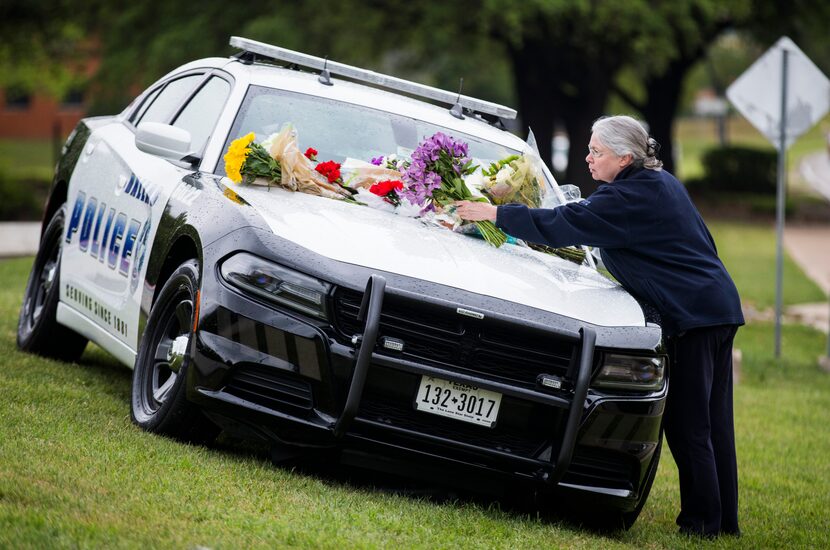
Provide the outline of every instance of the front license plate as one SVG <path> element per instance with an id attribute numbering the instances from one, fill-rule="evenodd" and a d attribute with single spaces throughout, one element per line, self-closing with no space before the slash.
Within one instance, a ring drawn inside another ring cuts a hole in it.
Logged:
<path id="1" fill-rule="evenodd" d="M 422 411 L 480 425 L 491 427 L 497 419 L 502 394 L 472 386 L 427 376 L 422 376 L 415 404 L 416 409 Z"/>

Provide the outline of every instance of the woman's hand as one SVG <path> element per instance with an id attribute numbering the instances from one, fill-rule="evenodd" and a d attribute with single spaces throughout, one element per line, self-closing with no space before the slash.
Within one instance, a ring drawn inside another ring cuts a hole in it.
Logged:
<path id="1" fill-rule="evenodd" d="M 497 215 L 497 207 L 491 204 L 483 202 L 467 201 L 465 200 L 454 203 L 456 207 L 455 213 L 462 219 L 472 221 L 484 221 L 486 220 L 495 222 Z"/>

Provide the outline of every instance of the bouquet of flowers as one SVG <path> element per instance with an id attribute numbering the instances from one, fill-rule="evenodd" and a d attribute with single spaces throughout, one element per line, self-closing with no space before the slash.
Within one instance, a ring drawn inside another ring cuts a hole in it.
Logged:
<path id="1" fill-rule="evenodd" d="M 487 170 L 483 170 L 484 180 L 482 191 L 494 204 L 520 203 L 532 208 L 541 207 L 543 202 L 543 192 L 540 182 L 543 178 L 538 163 L 538 157 L 531 155 L 511 155 L 492 164 Z M 547 254 L 554 255 L 581 265 L 585 259 L 587 253 L 580 248 L 570 247 L 556 248 L 534 243 L 527 243 L 530 248 Z"/>
<path id="2" fill-rule="evenodd" d="M 352 194 L 342 186 L 340 165 L 332 161 L 323 162 L 315 164 L 317 151 L 309 147 L 303 155 L 298 148 L 296 132 L 291 125 L 286 125 L 279 133 L 273 134 L 260 144 L 253 142 L 255 136 L 253 132 L 233 141 L 224 156 L 225 168 L 229 178 L 236 183 L 272 185 L 276 184 L 293 191 L 299 191 L 339 199 L 350 199 Z"/>
<path id="3" fill-rule="evenodd" d="M 412 154 L 411 162 L 403 174 L 404 187 L 400 194 L 411 203 L 422 206 L 424 211 L 435 210 L 435 205 L 448 206 L 458 200 L 474 200 L 487 201 L 486 197 L 476 198 L 466 185 L 463 178 L 473 173 L 477 168 L 468 157 L 468 145 L 442 133 L 438 132 L 431 137 L 422 141 Z M 489 221 L 474 222 L 486 241 L 497 248 L 506 242 L 508 236 Z"/>
<path id="4" fill-rule="evenodd" d="M 255 134 L 252 132 L 233 141 L 224 156 L 225 168 L 228 177 L 235 183 L 253 183 L 256 178 L 265 178 L 269 184 L 277 184 L 281 182 L 282 171 L 279 162 L 270 155 L 263 146 L 254 142 Z"/>
<path id="5" fill-rule="evenodd" d="M 345 174 L 345 185 L 354 190 L 364 189 L 369 190 L 374 186 L 382 182 L 393 181 L 400 181 L 402 177 L 402 173 L 397 169 L 395 164 L 389 163 L 382 163 L 383 157 L 378 157 L 369 162 L 353 158 L 347 158 L 342 165 L 342 169 Z M 379 158 L 381 162 L 376 162 Z"/>
<path id="6" fill-rule="evenodd" d="M 485 178 L 482 192 L 490 198 L 492 203 L 498 205 L 510 203 L 521 203 L 533 208 L 540 207 L 542 203 L 542 192 L 540 184 L 541 176 L 538 167 L 534 165 L 529 155 L 512 155 L 489 165 L 489 169 L 483 171 Z"/>

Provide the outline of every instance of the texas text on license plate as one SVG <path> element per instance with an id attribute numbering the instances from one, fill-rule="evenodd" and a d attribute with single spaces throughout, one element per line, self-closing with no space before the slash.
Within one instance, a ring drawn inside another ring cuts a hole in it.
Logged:
<path id="1" fill-rule="evenodd" d="M 489 427 L 496 421 L 502 395 L 499 393 L 464 384 L 426 376 L 422 376 L 415 404 L 417 410 L 431 413 Z"/>

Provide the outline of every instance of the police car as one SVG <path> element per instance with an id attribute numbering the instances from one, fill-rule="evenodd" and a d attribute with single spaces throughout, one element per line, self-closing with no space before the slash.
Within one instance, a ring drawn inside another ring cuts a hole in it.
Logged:
<path id="1" fill-rule="evenodd" d="M 323 157 L 339 160 L 411 151 L 422 138 L 439 131 L 468 143 L 471 155 L 482 164 L 528 149 L 522 140 L 505 130 L 501 121 L 517 115 L 510 108 L 234 36 L 237 56 L 197 60 L 173 71 L 147 89 L 119 115 L 83 119 L 65 143 L 45 211 L 41 243 L 25 293 L 17 334 L 20 349 L 69 361 L 78 359 L 90 339 L 133 369 L 131 417 L 143 430 L 206 443 L 223 430 L 271 442 L 278 449 L 314 449 L 360 467 L 485 488 L 520 486 L 565 503 L 587 501 L 598 518 L 630 527 L 644 503 L 658 467 L 667 376 L 660 329 L 631 296 L 588 263 L 579 265 L 511 243 L 498 249 L 476 238 L 359 205 L 272 187 L 234 184 L 224 173 L 223 154 L 234 139 L 252 132 L 261 140 L 289 121 L 297 128 L 301 146 L 314 145 Z M 547 191 L 559 197 L 557 183 L 544 168 Z"/>

